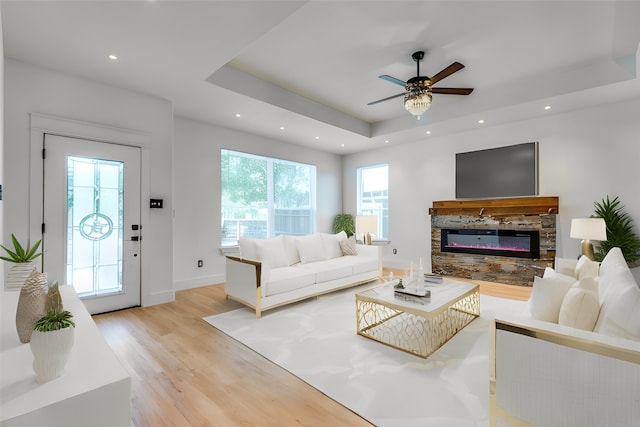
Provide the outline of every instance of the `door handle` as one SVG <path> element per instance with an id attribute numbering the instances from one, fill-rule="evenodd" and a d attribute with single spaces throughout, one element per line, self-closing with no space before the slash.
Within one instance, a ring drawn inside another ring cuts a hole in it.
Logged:
<path id="1" fill-rule="evenodd" d="M 138 241 L 142 239 L 138 236 L 131 236 L 131 241 Z"/>

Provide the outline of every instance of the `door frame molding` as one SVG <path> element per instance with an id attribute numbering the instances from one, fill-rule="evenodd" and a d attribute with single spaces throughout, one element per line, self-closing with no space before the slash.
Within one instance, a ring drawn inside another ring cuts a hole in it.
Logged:
<path id="1" fill-rule="evenodd" d="M 144 208 L 142 201 L 150 199 L 150 184 L 149 180 L 151 135 L 145 132 L 127 129 L 36 113 L 30 113 L 30 148 L 29 171 L 29 197 L 28 201 L 29 223 L 29 235 L 34 241 L 42 238 L 43 186 L 42 148 L 45 134 L 53 134 L 63 136 L 136 147 L 141 149 L 141 218 L 141 224 L 149 224 L 149 210 Z M 140 269 L 141 302 L 142 306 L 151 304 L 151 286 L 149 282 L 150 272 L 150 263 L 144 262 L 144 251 L 140 251 Z"/>

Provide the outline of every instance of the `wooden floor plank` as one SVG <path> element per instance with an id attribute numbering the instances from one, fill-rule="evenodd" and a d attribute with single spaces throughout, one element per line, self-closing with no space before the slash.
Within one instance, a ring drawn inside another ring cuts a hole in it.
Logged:
<path id="1" fill-rule="evenodd" d="M 132 386 L 131 414 L 133 427 L 196 426 L 372 426 L 368 422 L 280 367 L 205 322 L 202 317 L 226 312 L 242 306 L 226 298 L 223 283 L 176 292 L 176 300 L 171 303 L 98 315 L 93 317 L 104 337 L 131 376 Z M 480 282 L 481 293 L 516 299 L 527 299 L 530 288 Z M 398 269 L 393 274 L 403 274 Z"/>

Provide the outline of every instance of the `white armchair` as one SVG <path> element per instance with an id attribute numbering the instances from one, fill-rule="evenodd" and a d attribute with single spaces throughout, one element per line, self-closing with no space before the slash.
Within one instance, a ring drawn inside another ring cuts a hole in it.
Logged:
<path id="1" fill-rule="evenodd" d="M 523 317 L 516 322 L 496 320 L 493 329 L 490 358 L 490 426 L 574 426 L 578 427 L 625 426 L 639 425 L 640 419 L 640 342 L 628 340 Z"/>

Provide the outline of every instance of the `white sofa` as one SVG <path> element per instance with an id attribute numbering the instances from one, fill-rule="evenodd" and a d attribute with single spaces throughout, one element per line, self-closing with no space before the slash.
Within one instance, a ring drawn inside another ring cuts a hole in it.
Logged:
<path id="1" fill-rule="evenodd" d="M 335 234 L 317 233 L 298 237 L 283 235 L 269 239 L 254 239 L 240 238 L 240 256 L 227 256 L 225 291 L 228 297 L 255 309 L 256 317 L 260 317 L 263 311 L 286 304 L 378 279 L 382 274 L 381 247 L 356 244 L 353 237 L 347 239 L 345 232 Z"/>
<path id="2" fill-rule="evenodd" d="M 613 248 L 600 265 L 582 257 L 577 263 L 559 259 L 555 270 L 548 269 L 542 278 L 535 278 L 527 312 L 512 318 L 495 320 L 492 336 L 490 360 L 490 410 L 492 426 L 623 426 L 640 425 L 640 289 L 626 263 L 619 248 Z"/>

